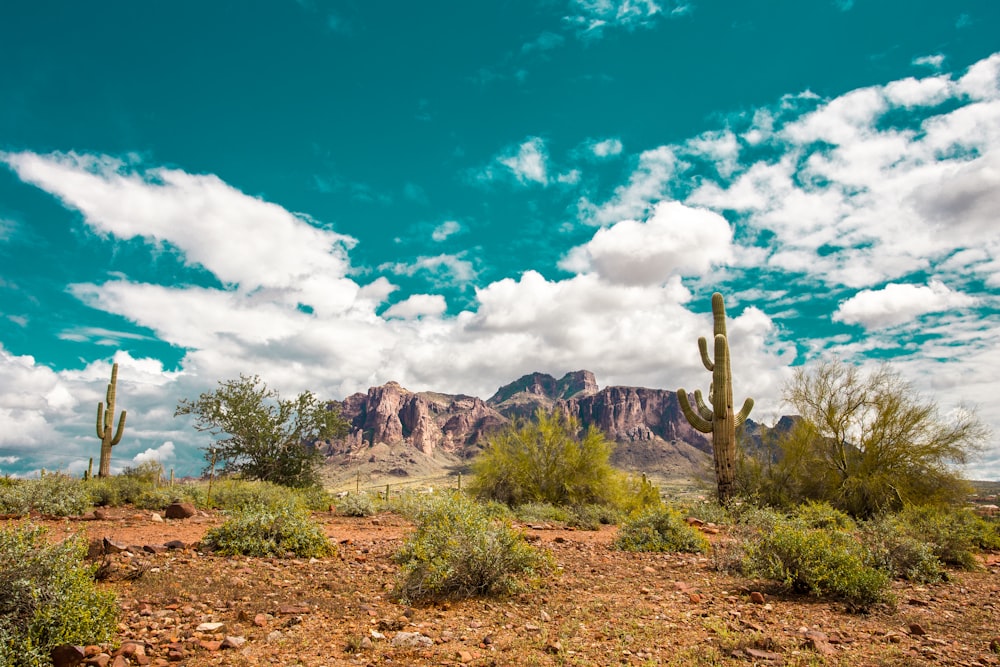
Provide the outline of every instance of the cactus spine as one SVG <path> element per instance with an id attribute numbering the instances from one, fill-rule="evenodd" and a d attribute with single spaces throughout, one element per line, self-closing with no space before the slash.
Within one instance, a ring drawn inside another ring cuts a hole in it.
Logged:
<path id="1" fill-rule="evenodd" d="M 754 404 L 752 397 L 746 399 L 739 413 L 734 413 L 732 383 L 729 347 L 726 329 L 724 298 L 719 292 L 712 295 L 712 308 L 714 319 L 714 360 L 710 358 L 707 339 L 700 336 L 698 343 L 702 361 L 706 369 L 712 373 L 712 381 L 709 391 L 709 404 L 705 403 L 700 389 L 694 392 L 695 403 L 694 410 L 683 387 L 677 393 L 681 408 L 688 422 L 699 432 L 712 434 L 717 490 L 720 502 L 726 503 L 733 497 L 735 477 L 736 428 L 745 422 Z"/>
<path id="2" fill-rule="evenodd" d="M 106 396 L 107 406 L 106 411 L 104 402 L 99 402 L 97 413 L 96 432 L 101 441 L 100 459 L 98 477 L 110 477 L 111 448 L 119 443 L 124 432 L 126 417 L 126 410 L 121 412 L 116 432 L 113 428 L 116 394 L 118 364 L 114 363 L 112 368 L 111 381 L 108 387 Z"/>

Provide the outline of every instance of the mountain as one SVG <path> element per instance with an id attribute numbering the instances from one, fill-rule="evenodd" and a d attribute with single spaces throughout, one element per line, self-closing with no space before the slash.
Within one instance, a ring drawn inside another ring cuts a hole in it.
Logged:
<path id="1" fill-rule="evenodd" d="M 356 393 L 338 404 L 343 417 L 351 423 L 350 433 L 343 439 L 329 443 L 326 451 L 330 467 L 358 471 L 369 479 L 385 475 L 423 477 L 461 466 L 480 451 L 488 434 L 515 419 L 530 418 L 537 409 L 558 410 L 577 417 L 583 427 L 596 426 L 617 443 L 611 460 L 616 466 L 629 470 L 663 474 L 669 477 L 701 477 L 711 473 L 711 441 L 689 425 L 682 414 L 674 391 L 622 386 L 599 388 L 594 374 L 583 369 L 557 378 L 543 373 L 530 373 L 501 388 L 486 402 L 476 397 L 429 392 L 412 392 L 393 382 L 369 389 L 367 393 Z"/>

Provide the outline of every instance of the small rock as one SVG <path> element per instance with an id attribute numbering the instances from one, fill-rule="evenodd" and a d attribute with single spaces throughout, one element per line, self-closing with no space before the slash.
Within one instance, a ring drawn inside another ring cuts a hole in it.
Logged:
<path id="1" fill-rule="evenodd" d="M 222 642 L 221 648 L 226 649 L 237 649 L 243 646 L 246 642 L 245 637 L 239 636 L 226 636 Z"/>
<path id="2" fill-rule="evenodd" d="M 142 549 L 144 552 L 154 554 L 163 553 L 167 551 L 167 547 L 164 545 L 144 545 Z"/>
<path id="3" fill-rule="evenodd" d="M 93 513 L 96 520 L 106 520 L 110 518 L 109 512 L 107 510 L 98 508 L 99 509 L 95 509 Z"/>
<path id="4" fill-rule="evenodd" d="M 527 623 L 524 627 L 525 630 L 530 633 L 536 633 L 541 631 L 541 627 L 535 624 L 531 623 Z"/>
<path id="5" fill-rule="evenodd" d="M 111 661 L 111 655 L 102 652 L 87 659 L 87 664 L 97 667 L 108 667 Z"/>
<path id="6" fill-rule="evenodd" d="M 211 652 L 215 652 L 221 650 L 222 641 L 214 640 L 200 640 L 198 643 L 199 646 L 205 650 Z"/>
<path id="7" fill-rule="evenodd" d="M 699 604 L 702 600 L 701 596 L 697 593 L 688 593 L 689 601 L 694 604 Z"/>
<path id="8" fill-rule="evenodd" d="M 115 554 L 124 552 L 128 550 L 128 546 L 123 543 L 115 541 L 107 537 L 103 537 L 103 543 L 104 554 Z"/>
<path id="9" fill-rule="evenodd" d="M 195 516 L 197 511 L 193 503 L 183 502 L 169 504 L 165 510 L 164 514 L 167 519 L 186 519 Z"/>
<path id="10" fill-rule="evenodd" d="M 918 623 L 911 623 L 908 627 L 910 634 L 916 636 L 922 636 L 927 634 L 926 630 Z"/>
<path id="11" fill-rule="evenodd" d="M 551 617 L 546 611 L 542 610 L 541 612 L 540 610 L 540 617 L 542 621 L 547 623 L 551 621 Z"/>
<path id="12" fill-rule="evenodd" d="M 753 603 L 758 604 L 765 604 L 765 596 L 761 592 L 757 591 L 750 592 L 750 598 Z"/>
<path id="13" fill-rule="evenodd" d="M 172 540 L 165 543 L 164 545 L 167 549 L 172 550 L 182 550 L 186 547 L 185 543 L 179 540 Z"/>
<path id="14" fill-rule="evenodd" d="M 268 619 L 268 615 L 263 613 L 259 613 L 254 616 L 253 623 L 255 626 L 263 628 L 267 625 Z"/>
<path id="15" fill-rule="evenodd" d="M 66 644 L 54 647 L 50 652 L 50 658 L 54 667 L 75 667 L 83 661 L 85 656 L 84 647 Z"/>
<path id="16" fill-rule="evenodd" d="M 545 652 L 555 655 L 555 654 L 559 654 L 562 650 L 561 644 L 557 639 L 548 643 L 545 647 Z"/>
<path id="17" fill-rule="evenodd" d="M 465 650 L 458 650 L 456 657 L 460 663 L 465 664 L 472 662 L 475 658 L 473 654 L 469 651 Z"/>
<path id="18" fill-rule="evenodd" d="M 215 632 L 221 632 L 225 630 L 225 623 L 219 622 L 205 622 L 198 625 L 195 630 L 199 632 L 206 632 L 210 633 Z"/>
<path id="19" fill-rule="evenodd" d="M 371 638 L 367 637 L 363 637 L 360 642 L 360 646 L 362 649 L 369 650 L 374 648 L 374 644 Z"/>
<path id="20" fill-rule="evenodd" d="M 745 653 L 750 657 L 761 660 L 776 661 L 782 660 L 782 655 L 778 653 L 754 648 L 745 648 Z"/>
<path id="21" fill-rule="evenodd" d="M 420 648 L 433 645 L 433 639 L 418 632 L 398 632 L 391 640 L 392 646 L 398 648 Z"/>
<path id="22" fill-rule="evenodd" d="M 277 630 L 274 630 L 267 635 L 267 641 L 272 643 L 279 641 L 284 637 L 283 633 Z"/>
<path id="23" fill-rule="evenodd" d="M 163 523 L 164 521 L 163 517 L 159 514 L 155 512 L 153 512 L 150 517 L 150 520 L 155 523 Z"/>

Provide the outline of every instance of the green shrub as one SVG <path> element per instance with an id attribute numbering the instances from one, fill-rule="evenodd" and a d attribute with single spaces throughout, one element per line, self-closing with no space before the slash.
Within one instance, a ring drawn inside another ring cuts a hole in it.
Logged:
<path id="1" fill-rule="evenodd" d="M 578 420 L 557 411 L 549 415 L 540 409 L 531 422 L 515 420 L 511 425 L 489 437 L 486 447 L 473 463 L 474 478 L 470 489 L 476 497 L 503 502 L 513 507 L 534 503 L 546 503 L 557 506 L 607 505 L 629 511 L 659 502 L 659 491 L 644 478 L 633 479 L 612 467 L 609 461 L 614 444 L 601 432 L 593 427 L 583 431 Z"/>
<path id="2" fill-rule="evenodd" d="M 795 508 L 794 517 L 810 528 L 840 530 L 854 530 L 857 526 L 855 521 L 845 513 L 824 501 L 808 501 Z"/>
<path id="3" fill-rule="evenodd" d="M 913 536 L 896 515 L 887 514 L 864 522 L 860 531 L 860 537 L 869 553 L 870 564 L 888 573 L 892 578 L 900 578 L 919 583 L 930 583 L 943 579 L 943 567 L 930 544 Z"/>
<path id="4" fill-rule="evenodd" d="M 269 482 L 234 479 L 224 479 L 214 482 L 211 495 L 211 504 L 214 508 L 233 511 L 248 507 L 260 507 L 276 509 L 292 506 L 305 508 L 305 504 L 301 495 L 294 489 Z"/>
<path id="5" fill-rule="evenodd" d="M 38 667 L 51 664 L 48 651 L 60 644 L 86 645 L 112 640 L 117 629 L 118 609 L 113 593 L 99 591 L 94 582 L 95 565 L 85 565 L 82 560 L 87 550 L 86 541 L 77 536 L 56 544 L 47 543 L 45 528 L 27 525 L 0 528 L 0 664 L 12 667 Z"/>
<path id="6" fill-rule="evenodd" d="M 229 519 L 222 525 L 208 531 L 202 541 L 203 547 L 227 555 L 242 555 L 264 557 L 283 557 L 290 553 L 303 558 L 327 556 L 334 552 L 334 547 L 326 537 L 319 526 L 312 521 L 307 511 L 299 507 L 275 508 L 271 507 L 246 505 L 233 511 Z"/>
<path id="7" fill-rule="evenodd" d="M 701 532 L 689 525 L 678 510 L 670 508 L 662 508 L 638 516 L 623 523 L 619 530 L 619 534 L 614 544 L 616 548 L 629 551 L 708 553 L 710 544 Z"/>
<path id="8" fill-rule="evenodd" d="M 509 594 L 523 590 L 526 585 L 525 578 L 538 577 L 552 568 L 551 556 L 528 545 L 521 534 L 506 521 L 492 517 L 488 509 L 458 493 L 436 497 L 419 512 L 416 530 L 395 555 L 402 569 L 395 593 L 401 600 L 420 601 Z"/>
<path id="9" fill-rule="evenodd" d="M 352 493 L 335 501 L 335 506 L 338 513 L 344 516 L 353 517 L 368 517 L 377 514 L 377 506 L 375 501 L 369 493 Z"/>
<path id="10" fill-rule="evenodd" d="M 515 506 L 513 510 L 516 517 L 519 521 L 530 523 L 547 522 L 565 524 L 570 520 L 571 512 L 568 507 L 561 507 L 548 503 L 534 502 Z"/>
<path id="11" fill-rule="evenodd" d="M 979 568 L 979 563 L 975 556 L 984 542 L 990 540 L 990 525 L 970 510 L 923 506 L 919 507 L 911 506 L 903 510 L 898 516 L 901 529 L 913 537 L 929 544 L 934 554 L 942 563 L 970 570 Z"/>
<path id="12" fill-rule="evenodd" d="M 745 545 L 743 569 L 747 575 L 776 581 L 795 591 L 821 597 L 830 595 L 844 599 L 854 610 L 865 610 L 878 603 L 890 601 L 888 573 L 869 565 L 872 557 L 852 534 L 842 531 L 810 528 L 797 521 L 783 521 L 776 524 L 771 530 L 761 531 Z"/>
<path id="13" fill-rule="evenodd" d="M 32 511 L 48 515 L 63 516 L 79 515 L 89 510 L 92 506 L 91 497 L 84 482 L 59 473 L 50 473 L 39 479 L 22 480 L 0 487 L 0 513 L 25 515 Z"/>

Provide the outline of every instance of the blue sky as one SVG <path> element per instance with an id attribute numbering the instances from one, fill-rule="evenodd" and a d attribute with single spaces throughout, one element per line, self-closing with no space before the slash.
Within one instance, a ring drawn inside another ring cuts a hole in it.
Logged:
<path id="1" fill-rule="evenodd" d="M 307 389 L 334 400 L 393 379 L 408 387 L 482 396 L 527 372 L 595 371 L 600 385 L 707 388 L 695 341 L 710 332 L 709 301 L 713 290 L 728 296 L 736 398 L 756 397 L 755 418 L 768 423 L 782 413 L 781 388 L 795 366 L 830 357 L 868 366 L 888 360 L 945 415 L 971 406 L 1000 434 L 1000 5 L 990 0 L 952 2 L 567 0 L 488 2 L 376 3 L 283 0 L 271 2 L 31 2 L 0 10 L 0 337 L 0 472 L 25 476 L 43 467 L 79 473 L 99 450 L 93 421 L 114 361 L 119 362 L 119 405 L 129 410 L 127 431 L 112 460 L 119 467 L 154 458 L 183 475 L 200 469 L 203 436 L 172 415 L 178 400 L 213 388 L 217 381 L 255 372 L 286 395 Z M 969 475 L 1000 480 L 1000 436 L 995 436 Z"/>

